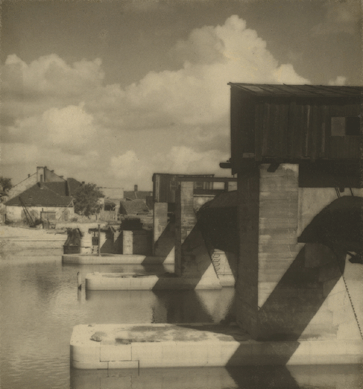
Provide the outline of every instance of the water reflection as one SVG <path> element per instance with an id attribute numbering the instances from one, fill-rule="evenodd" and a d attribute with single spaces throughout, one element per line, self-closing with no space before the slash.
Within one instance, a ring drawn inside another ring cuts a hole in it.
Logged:
<path id="1" fill-rule="evenodd" d="M 126 370 L 99 370 L 95 371 L 71 369 L 71 389 L 112 389 L 121 388 L 126 389 L 130 388 L 135 389 L 182 389 L 189 388 L 212 389 L 235 388 L 258 389 L 281 388 L 290 389 L 294 388 L 325 389 L 362 389 L 362 367 L 358 365 L 322 366 L 292 366 L 287 368 L 281 367 L 251 367 L 221 368 L 182 368 Z"/>
<path id="2" fill-rule="evenodd" d="M 233 304 L 234 288 L 206 291 L 86 291 L 82 287 L 81 294 L 77 296 L 77 272 L 85 274 L 91 271 L 121 272 L 120 265 L 90 266 L 62 266 L 60 262 L 50 257 L 48 263 L 43 257 L 41 262 L 16 262 L 0 261 L 0 288 L 1 304 L 0 327 L 1 349 L 0 357 L 1 387 L 13 389 L 35 389 L 50 388 L 55 389 L 84 388 L 201 388 L 284 388 L 361 388 L 363 381 L 361 367 L 325 367 L 288 368 L 239 368 L 217 369 L 213 368 L 141 370 L 139 376 L 137 371 L 78 371 L 70 370 L 69 345 L 73 327 L 78 324 L 99 323 L 136 323 L 167 322 L 172 323 L 213 322 L 217 323 L 227 315 Z M 121 266 L 124 272 L 160 271 L 165 269 L 147 269 L 140 264 L 130 270 L 130 266 Z"/>

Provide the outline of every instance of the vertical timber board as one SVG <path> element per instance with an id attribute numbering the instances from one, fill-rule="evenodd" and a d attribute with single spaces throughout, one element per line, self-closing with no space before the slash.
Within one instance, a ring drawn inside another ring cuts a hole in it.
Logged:
<path id="1" fill-rule="evenodd" d="M 257 327 L 258 287 L 258 240 L 259 204 L 259 170 L 255 167 L 244 174 L 238 174 L 238 223 L 240 251 L 238 265 L 238 274 L 236 284 L 236 314 L 238 324 L 252 335 L 255 331 Z"/>

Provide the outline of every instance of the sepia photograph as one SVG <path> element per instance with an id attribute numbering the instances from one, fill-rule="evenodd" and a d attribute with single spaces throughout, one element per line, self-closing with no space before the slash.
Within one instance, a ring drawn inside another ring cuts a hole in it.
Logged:
<path id="1" fill-rule="evenodd" d="M 0 122 L 0 389 L 363 389 L 363 2 L 357 0 L 4 0 L 0 3 Z"/>

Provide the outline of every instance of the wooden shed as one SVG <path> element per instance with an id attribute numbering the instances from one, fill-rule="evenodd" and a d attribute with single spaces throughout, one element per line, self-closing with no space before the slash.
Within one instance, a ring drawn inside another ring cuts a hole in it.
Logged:
<path id="1" fill-rule="evenodd" d="M 245 161 L 268 162 L 274 161 L 285 162 L 292 162 L 325 160 L 350 161 L 360 159 L 361 155 L 362 135 L 360 129 L 360 120 L 363 87 L 344 86 L 280 85 L 265 85 L 230 83 L 231 89 L 231 131 L 232 173 L 238 173 Z"/>
<path id="2" fill-rule="evenodd" d="M 350 277 L 351 272 L 345 275 L 346 258 L 355 253 L 347 253 L 347 247 L 354 247 L 357 253 L 362 242 L 345 242 L 346 237 L 361 236 L 359 231 L 346 231 L 338 237 L 331 233 L 342 229 L 330 227 L 332 223 L 340 224 L 342 214 L 346 228 L 363 228 L 352 215 L 357 197 L 363 197 L 362 184 L 362 138 L 361 116 L 363 87 L 340 86 L 292 85 L 266 85 L 230 83 L 231 89 L 231 158 L 229 166 L 238 176 L 238 220 L 239 256 L 237 290 L 237 322 L 255 338 L 268 339 L 300 339 L 304 337 L 328 334 L 339 341 L 351 336 L 362 338 L 358 330 L 359 326 L 347 294 L 355 293 L 346 289 L 355 282 L 346 278 L 344 285 L 342 277 Z M 313 227 L 329 239 L 319 240 L 316 233 L 313 240 L 305 239 Z M 337 202 L 342 205 L 339 209 L 339 218 L 330 217 L 333 206 Z M 323 217 L 328 212 L 329 218 Z"/>

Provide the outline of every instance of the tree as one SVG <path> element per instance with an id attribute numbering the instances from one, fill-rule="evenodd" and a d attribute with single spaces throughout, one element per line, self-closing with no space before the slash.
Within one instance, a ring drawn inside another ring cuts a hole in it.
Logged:
<path id="1" fill-rule="evenodd" d="M 6 192 L 12 188 L 13 186 L 11 182 L 11 178 L 7 178 L 0 176 L 0 186 L 1 186 L 3 191 Z"/>
<path id="2" fill-rule="evenodd" d="M 95 184 L 89 183 L 88 184 L 84 184 L 77 188 L 73 196 L 75 211 L 78 214 L 88 216 L 93 215 L 97 213 L 101 210 L 102 206 L 100 199 L 104 197 L 104 195 Z"/>

